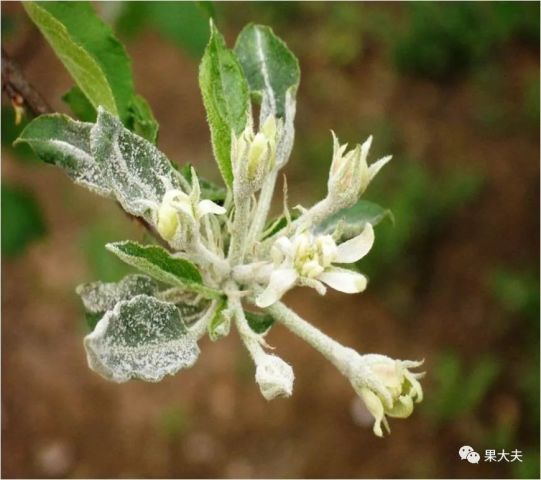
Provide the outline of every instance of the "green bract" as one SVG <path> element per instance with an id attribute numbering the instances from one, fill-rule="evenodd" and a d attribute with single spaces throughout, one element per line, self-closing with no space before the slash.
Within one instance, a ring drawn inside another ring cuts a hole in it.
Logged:
<path id="1" fill-rule="evenodd" d="M 255 379 L 267 400 L 292 394 L 294 379 L 292 367 L 275 355 L 267 352 L 266 334 L 277 320 L 326 356 L 348 378 L 375 418 L 375 433 L 382 435 L 381 423 L 388 427 L 386 416 L 405 418 L 422 398 L 419 373 L 411 372 L 420 362 L 396 361 L 380 355 L 362 355 L 337 343 L 299 317 L 281 302 L 282 295 L 295 286 L 307 286 L 324 295 L 328 287 L 348 294 L 359 293 L 367 287 L 367 278 L 355 270 L 343 268 L 368 254 L 375 240 L 374 227 L 391 212 L 360 197 L 390 157 L 367 163 L 372 137 L 349 150 L 335 138 L 326 197 L 311 207 L 290 212 L 286 200 L 282 214 L 268 221 L 272 197 L 280 169 L 287 163 L 293 145 L 296 96 L 301 74 L 296 57 L 268 26 L 248 25 L 240 34 L 233 49 L 229 49 L 214 24 L 210 23 L 210 37 L 200 65 L 199 80 L 215 158 L 226 187 L 218 186 L 199 177 L 193 165 L 176 166 L 154 145 L 158 126 L 146 101 L 134 93 L 130 62 L 122 46 L 86 3 L 28 3 L 25 7 L 77 84 L 63 97 L 82 122 L 60 114 L 42 115 L 28 124 L 16 142 L 28 144 L 43 161 L 59 166 L 77 183 L 98 194 L 115 200 L 127 213 L 140 219 L 154 236 L 157 244 L 142 245 L 130 240 L 106 244 L 107 249 L 138 271 L 115 283 L 92 282 L 77 287 L 92 331 L 84 340 L 89 367 L 111 381 L 122 382 L 135 378 L 153 382 L 194 364 L 199 354 L 198 340 L 207 335 L 214 342 L 229 334 L 233 324 L 256 365 Z M 251 100 L 260 102 L 259 120 L 253 118 Z"/>

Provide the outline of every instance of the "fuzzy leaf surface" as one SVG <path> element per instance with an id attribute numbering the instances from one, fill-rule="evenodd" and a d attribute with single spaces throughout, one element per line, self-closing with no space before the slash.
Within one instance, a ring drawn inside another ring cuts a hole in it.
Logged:
<path id="1" fill-rule="evenodd" d="M 219 292 L 203 285 L 201 274 L 195 265 L 186 260 L 174 257 L 161 247 L 154 245 L 141 245 L 136 242 L 130 241 L 110 243 L 105 247 L 126 263 L 134 267 L 151 276 L 157 280 L 176 287 L 186 288 L 190 290 L 195 291 L 210 298 L 219 298 Z"/>
<path id="2" fill-rule="evenodd" d="M 77 287 L 76 292 L 81 298 L 86 310 L 91 313 L 100 313 L 112 309 L 118 302 L 128 300 L 138 295 L 145 294 L 152 297 L 159 289 L 159 284 L 153 279 L 144 275 L 135 274 L 133 275 L 128 275 L 119 282 L 94 282 L 82 284 Z"/>
<path id="3" fill-rule="evenodd" d="M 38 117 L 28 124 L 14 144 L 26 143 L 31 147 L 41 160 L 61 167 L 70 177 L 75 182 L 103 196 L 112 197 L 113 193 L 101 166 L 96 161 L 91 151 L 90 140 L 91 131 L 93 127 L 92 123 L 87 123 L 75 121 L 62 114 L 51 114 Z"/>
<path id="4" fill-rule="evenodd" d="M 346 240 L 359 234 L 368 222 L 374 227 L 388 216 L 393 222 L 393 216 L 391 211 L 382 207 L 375 203 L 364 200 L 359 200 L 356 204 L 351 207 L 343 209 L 330 217 L 316 227 L 319 232 L 327 234 L 332 234 L 337 228 L 341 231 L 339 240 Z"/>
<path id="5" fill-rule="evenodd" d="M 129 300 L 120 302 L 111 310 L 107 312 L 97 324 L 93 332 L 85 337 L 84 343 L 90 368 L 108 380 L 121 383 L 134 378 L 157 383 L 167 375 L 173 375 L 182 369 L 191 367 L 195 362 L 199 354 L 199 349 L 195 340 L 186 328 L 179 310 L 172 304 L 161 301 L 147 295 L 139 295 Z"/>
<path id="6" fill-rule="evenodd" d="M 250 24 L 243 29 L 238 38 L 234 50 L 242 67 L 252 93 L 259 97 L 265 97 L 274 115 L 280 117 L 285 116 L 286 102 L 286 92 L 291 89 L 295 93 L 300 81 L 300 70 L 298 60 L 283 41 L 275 35 L 271 28 L 260 25 Z"/>
<path id="7" fill-rule="evenodd" d="M 90 134 L 90 142 L 92 153 L 103 174 L 108 180 L 117 200 L 127 212 L 151 220 L 148 214 L 148 206 L 144 203 L 149 201 L 159 205 L 166 191 L 171 188 L 182 189 L 178 179 L 178 174 L 164 154 L 157 149 L 152 143 L 133 133 L 123 126 L 119 119 L 99 107 L 97 121 Z"/>
<path id="8" fill-rule="evenodd" d="M 62 14 L 60 19 L 55 16 L 62 12 L 67 12 L 81 2 L 24 2 L 23 5 L 29 16 L 47 40 L 59 58 L 91 103 L 96 108 L 100 105 L 115 114 L 119 113 L 113 92 L 103 67 L 96 59 L 81 43 L 79 38 L 74 34 L 75 30 L 72 25 L 67 26 L 63 23 Z M 86 22 L 87 18 L 83 17 L 79 21 Z M 85 23 L 83 29 L 87 28 Z"/>
<path id="9" fill-rule="evenodd" d="M 231 186 L 233 181 L 233 174 L 231 162 L 231 133 L 240 134 L 243 130 L 246 124 L 249 107 L 249 89 L 241 67 L 234 53 L 226 46 L 224 38 L 211 23 L 211 34 L 200 65 L 199 76 L 199 83 L 210 129 L 214 155 L 226 185 Z"/>

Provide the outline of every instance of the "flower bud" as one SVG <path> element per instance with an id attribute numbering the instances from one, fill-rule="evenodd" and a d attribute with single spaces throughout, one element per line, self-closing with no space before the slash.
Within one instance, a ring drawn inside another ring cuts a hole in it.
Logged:
<path id="1" fill-rule="evenodd" d="M 269 141 L 262 132 L 256 134 L 251 144 L 248 152 L 247 169 L 247 176 L 249 181 L 255 181 L 261 173 L 264 173 L 267 168 L 271 153 Z"/>
<path id="2" fill-rule="evenodd" d="M 259 386 L 262 394 L 268 401 L 278 397 L 288 397 L 292 394 L 294 378 L 294 374 L 291 366 L 275 355 L 264 354 L 257 362 L 256 373 L 255 379 Z"/>
<path id="3" fill-rule="evenodd" d="M 179 225 L 178 211 L 171 203 L 170 195 L 166 193 L 158 209 L 157 218 L 156 229 L 163 239 L 170 241 L 174 236 Z"/>
<path id="4" fill-rule="evenodd" d="M 168 241 L 172 239 L 177 229 L 179 223 L 176 210 L 169 205 L 164 205 L 162 204 L 159 209 L 158 214 L 157 230 L 161 237 Z"/>
<path id="5" fill-rule="evenodd" d="M 370 354 L 368 355 L 360 356 L 351 369 L 350 380 L 353 386 L 364 402 L 368 410 L 373 416 L 375 420 L 373 431 L 378 436 L 383 436 L 382 423 L 388 432 L 390 431 L 386 416 L 397 418 L 407 418 L 413 412 L 414 404 L 422 401 L 423 397 L 422 388 L 418 380 L 423 374 L 409 372 L 409 368 L 414 368 L 420 366 L 422 362 L 394 360 L 383 355 Z"/>
<path id="6" fill-rule="evenodd" d="M 231 153 L 237 187 L 244 194 L 251 194 L 258 190 L 261 186 L 267 174 L 273 169 L 275 164 L 276 150 L 277 126 L 276 119 L 270 115 L 260 127 L 260 131 L 255 135 L 250 122 L 245 129 L 238 137 L 233 134 Z"/>
<path id="7" fill-rule="evenodd" d="M 330 198 L 339 204 L 340 208 L 344 208 L 349 206 L 356 202 L 358 198 L 365 190 L 370 182 L 378 172 L 391 158 L 390 156 L 382 158 L 369 167 L 367 163 L 367 158 L 372 141 L 372 135 L 362 145 L 358 145 L 352 150 L 346 153 L 347 148 L 347 144 L 341 145 L 333 131 L 333 157 L 328 180 L 328 194 Z"/>

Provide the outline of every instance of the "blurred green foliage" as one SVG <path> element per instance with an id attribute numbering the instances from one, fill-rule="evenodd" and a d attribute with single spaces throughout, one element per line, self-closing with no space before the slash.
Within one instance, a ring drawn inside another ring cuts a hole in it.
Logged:
<path id="1" fill-rule="evenodd" d="M 3 106 L 1 112 L 1 123 L 2 127 L 1 132 L 1 138 L 2 148 L 12 154 L 15 158 L 26 161 L 39 163 L 38 159 L 29 146 L 24 144 L 20 144 L 16 147 L 13 147 L 13 143 L 28 123 L 28 117 L 24 116 L 18 126 L 15 123 L 15 110 L 10 106 Z"/>
<path id="2" fill-rule="evenodd" d="M 512 465 L 513 477 L 518 478 L 531 479 L 535 479 L 540 478 L 540 453 L 539 449 L 525 449 L 523 457 L 523 462 L 514 462 Z"/>
<path id="3" fill-rule="evenodd" d="M 500 361 L 495 356 L 487 356 L 476 359 L 474 363 L 464 361 L 455 352 L 448 352 L 441 355 L 432 367 L 431 377 L 438 382 L 431 392 L 431 398 L 424 409 L 428 416 L 436 423 L 443 423 L 454 419 L 459 416 L 471 413 L 480 405 L 501 371 Z"/>
<path id="4" fill-rule="evenodd" d="M 118 224 L 109 219 L 96 220 L 90 224 L 83 232 L 81 236 L 81 244 L 82 252 L 90 271 L 90 279 L 94 280 L 98 277 L 101 281 L 108 282 L 114 282 L 120 280 L 129 273 L 133 273 L 131 268 L 105 249 L 105 244 L 111 242 L 123 240 L 127 237 L 126 229 L 122 223 Z"/>
<path id="5" fill-rule="evenodd" d="M 360 269 L 369 275 L 371 280 L 376 282 L 391 269 L 395 274 L 401 271 L 425 271 L 414 263 L 424 263 L 431 244 L 438 239 L 443 227 L 453 214 L 477 196 L 483 184 L 483 177 L 473 170 L 457 169 L 435 176 L 421 165 L 410 162 L 396 163 L 371 185 L 366 197 L 391 210 L 395 219 L 395 223 L 383 222 L 376 230 L 377 241 L 371 251 L 370 255 L 360 261 Z"/>
<path id="6" fill-rule="evenodd" d="M 529 78 L 524 90 L 523 108 L 524 114 L 529 123 L 538 135 L 539 134 L 540 116 L 540 82 L 539 71 Z"/>
<path id="7" fill-rule="evenodd" d="M 402 71 L 439 80 L 451 79 L 478 63 L 498 53 L 498 48 L 512 40 L 520 40 L 528 42 L 535 46 L 539 41 L 539 2 L 513 2 L 411 2 L 407 4 L 408 11 L 404 31 L 395 35 L 392 48 L 396 66 Z"/>
<path id="8" fill-rule="evenodd" d="M 174 404 L 165 408 L 160 412 L 157 423 L 157 431 L 171 441 L 179 438 L 189 429 L 190 423 L 190 416 L 182 405 L 178 404 Z"/>
<path id="9" fill-rule="evenodd" d="M 40 208 L 38 202 L 29 190 L 2 182 L 1 193 L 1 247 L 2 255 L 9 258 L 18 256 L 23 253 L 29 244 L 43 236 L 46 231 L 45 221 Z"/>
<path id="10" fill-rule="evenodd" d="M 183 49 L 189 54 L 196 58 L 201 57 L 209 38 L 209 18 L 215 15 L 211 2 L 195 2 L 191 1 L 175 2 L 163 2 L 159 1 L 147 2 L 129 1 L 121 3 L 122 9 L 116 20 L 115 30 L 119 35 L 131 38 L 149 26 L 157 30 L 167 39 Z"/>
<path id="11" fill-rule="evenodd" d="M 506 312 L 522 315 L 529 319 L 537 326 L 540 314 L 540 282 L 538 272 L 528 271 L 515 271 L 505 268 L 500 268 L 493 272 L 489 281 L 493 295 Z"/>

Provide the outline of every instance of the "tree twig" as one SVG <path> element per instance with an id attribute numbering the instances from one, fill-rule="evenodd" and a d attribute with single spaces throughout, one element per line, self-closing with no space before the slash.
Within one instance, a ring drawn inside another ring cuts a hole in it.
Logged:
<path id="1" fill-rule="evenodd" d="M 15 108 L 20 108 L 25 107 L 34 116 L 52 112 L 51 108 L 43 98 L 26 79 L 17 65 L 2 47 L 1 54 L 1 67 L 2 89 L 10 99 Z"/>

